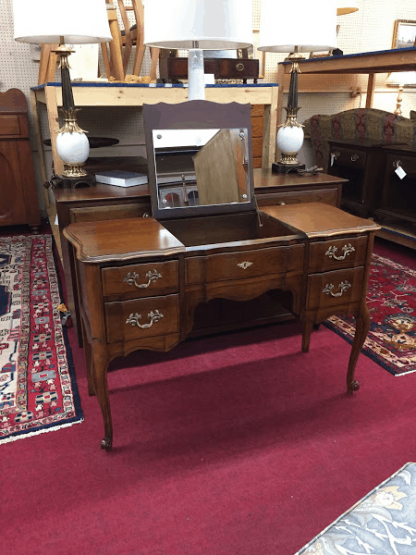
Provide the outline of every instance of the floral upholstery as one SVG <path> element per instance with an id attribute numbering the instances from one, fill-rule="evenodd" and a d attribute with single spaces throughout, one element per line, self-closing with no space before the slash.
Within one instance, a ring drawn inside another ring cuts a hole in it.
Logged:
<path id="1" fill-rule="evenodd" d="M 348 511 L 299 551 L 296 555 L 359 555 L 363 554 L 382 555 L 414 555 L 416 551 L 416 463 L 408 463 L 396 473 L 374 489 Z"/>
<path id="2" fill-rule="evenodd" d="M 359 109 L 348 110 L 332 115 L 315 115 L 305 121 L 305 134 L 310 136 L 316 157 L 316 163 L 327 171 L 329 159 L 328 139 L 351 139 L 358 138 L 378 140 L 383 140 L 387 142 L 398 142 L 410 144 L 416 141 L 416 121 L 377 109 L 369 108 L 361 108 Z"/>

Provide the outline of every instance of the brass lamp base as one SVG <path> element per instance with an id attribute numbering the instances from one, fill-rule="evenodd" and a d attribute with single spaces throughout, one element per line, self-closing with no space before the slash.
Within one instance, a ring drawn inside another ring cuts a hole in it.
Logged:
<path id="1" fill-rule="evenodd" d="M 67 177 L 63 175 L 61 176 L 56 175 L 52 176 L 50 182 L 50 186 L 54 189 L 60 188 L 63 189 L 73 189 L 92 186 L 96 185 L 96 180 L 94 175 L 86 174 L 82 177 Z"/>
<path id="2" fill-rule="evenodd" d="M 70 164 L 64 163 L 64 170 L 62 174 L 63 177 L 72 178 L 80 178 L 85 177 L 89 174 L 83 170 L 83 165 L 84 167 L 85 163 L 74 164 Z"/>

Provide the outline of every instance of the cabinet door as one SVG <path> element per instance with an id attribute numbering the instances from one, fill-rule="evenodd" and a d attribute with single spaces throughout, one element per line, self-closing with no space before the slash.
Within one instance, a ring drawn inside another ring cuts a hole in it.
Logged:
<path id="1" fill-rule="evenodd" d="M 20 166 L 18 150 L 18 141 L 11 140 L 5 141 L 0 141 L 0 225 L 10 225 L 14 224 L 25 223 L 26 212 L 23 194 L 23 185 L 21 177 L 22 168 Z"/>

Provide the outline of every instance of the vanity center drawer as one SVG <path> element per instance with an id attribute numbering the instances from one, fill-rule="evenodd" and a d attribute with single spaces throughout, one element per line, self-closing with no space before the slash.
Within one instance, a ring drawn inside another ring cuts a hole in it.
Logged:
<path id="1" fill-rule="evenodd" d="M 155 263 L 137 264 L 125 266 L 108 268 L 102 268 L 103 296 L 129 294 L 134 293 L 136 297 L 145 297 L 157 295 L 175 293 L 179 291 L 178 260 L 159 263 Z"/>
<path id="2" fill-rule="evenodd" d="M 310 275 L 308 279 L 308 288 L 307 309 L 314 309 L 347 304 L 359 301 L 362 297 L 364 267 L 351 268 L 353 269 L 340 270 Z"/>
<path id="3" fill-rule="evenodd" d="M 368 236 L 360 236 L 358 237 L 349 237 L 341 239 L 335 239 L 311 243 L 310 249 L 309 266 L 309 272 L 321 272 L 329 270 L 354 267 L 364 265 L 366 258 Z"/>
<path id="4" fill-rule="evenodd" d="M 218 254 L 205 257 L 195 257 L 186 259 L 186 278 L 187 284 L 206 283 L 238 279 L 243 279 L 252 277 L 284 273 L 295 271 L 303 271 L 304 245 L 291 245 L 283 247 L 273 247 L 257 250 L 233 252 Z"/>
<path id="5" fill-rule="evenodd" d="M 179 332 L 180 326 L 179 295 L 169 295 L 161 297 L 150 297 L 142 299 L 136 299 L 118 302 L 111 302 L 105 303 L 105 315 L 107 335 L 107 340 L 109 343 L 116 342 L 122 342 L 137 339 L 166 335 Z"/>

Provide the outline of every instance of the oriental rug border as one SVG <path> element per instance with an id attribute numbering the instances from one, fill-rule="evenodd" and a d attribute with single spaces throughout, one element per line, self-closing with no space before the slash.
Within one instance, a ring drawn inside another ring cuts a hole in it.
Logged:
<path id="1" fill-rule="evenodd" d="M 83 421 L 83 417 L 66 328 L 62 327 L 58 307 L 62 301 L 62 290 L 53 251 L 53 237 L 48 235 L 0 237 L 0 444 L 70 426 Z"/>

